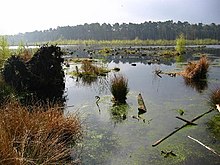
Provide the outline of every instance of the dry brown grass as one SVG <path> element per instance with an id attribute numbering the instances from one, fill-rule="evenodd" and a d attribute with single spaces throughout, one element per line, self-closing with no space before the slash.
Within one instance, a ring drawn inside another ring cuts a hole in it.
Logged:
<path id="1" fill-rule="evenodd" d="M 100 74 L 99 73 L 99 68 L 98 67 L 93 65 L 91 61 L 87 60 L 83 60 L 82 63 L 81 69 L 82 69 L 84 73 L 96 75 Z"/>
<path id="2" fill-rule="evenodd" d="M 185 69 L 181 74 L 186 78 L 196 80 L 198 80 L 206 78 L 206 75 L 208 71 L 209 65 L 209 64 L 208 60 L 206 56 L 202 56 L 198 62 L 189 62 Z"/>
<path id="3" fill-rule="evenodd" d="M 218 104 L 220 105 L 220 87 L 217 88 L 211 91 L 210 98 L 210 102 L 213 107 L 215 107 L 217 103 Z"/>
<path id="4" fill-rule="evenodd" d="M 46 112 L 44 108 L 37 106 L 31 108 L 35 110 L 30 113 L 28 108 L 22 106 L 16 102 L 8 103 L 0 109 L 1 113 L 0 114 L 0 164 L 11 164 L 15 165 L 34 164 L 77 164 L 76 159 L 75 162 L 70 160 L 71 146 L 75 144 L 81 140 L 82 136 L 82 129 L 81 124 L 77 115 L 67 116 L 69 117 L 64 117 L 59 107 L 48 107 Z"/>

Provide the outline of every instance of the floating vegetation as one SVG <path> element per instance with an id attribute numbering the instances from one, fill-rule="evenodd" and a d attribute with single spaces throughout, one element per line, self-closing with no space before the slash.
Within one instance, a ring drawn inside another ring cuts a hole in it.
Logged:
<path id="1" fill-rule="evenodd" d="M 220 114 L 215 115 L 208 123 L 208 126 L 210 130 L 215 136 L 217 138 L 220 140 Z"/>
<path id="2" fill-rule="evenodd" d="M 81 70 L 78 69 L 78 66 L 76 66 L 76 71 L 71 73 L 73 75 L 81 77 L 95 77 L 97 78 L 99 76 L 106 76 L 107 73 L 111 71 L 106 68 L 102 67 L 100 67 L 93 65 L 91 61 L 89 60 L 84 60 L 80 63 L 82 63 L 81 68 Z"/>
<path id="3" fill-rule="evenodd" d="M 74 63 L 83 63 L 81 62 L 86 60 L 91 62 L 95 62 L 97 60 L 86 58 L 71 58 L 69 62 Z"/>
<path id="4" fill-rule="evenodd" d="M 113 101 L 115 104 L 119 104 L 122 103 L 122 104 L 126 103 L 126 98 L 127 100 L 126 95 L 127 95 L 129 91 L 128 84 L 128 80 L 122 75 L 116 75 L 116 73 L 112 79 L 111 77 L 110 84 L 110 90 L 113 96 Z"/>
<path id="5" fill-rule="evenodd" d="M 108 55 L 112 53 L 114 51 L 110 48 L 104 48 L 98 51 L 98 53 L 102 55 Z"/>
<path id="6" fill-rule="evenodd" d="M 163 51 L 162 51 L 160 55 L 166 57 L 170 57 L 179 56 L 179 55 L 177 51 L 169 50 L 165 50 Z"/>
<path id="7" fill-rule="evenodd" d="M 162 150 L 161 153 L 162 156 L 163 154 L 164 158 L 166 158 L 170 156 L 178 156 L 172 151 L 166 151 Z"/>
<path id="8" fill-rule="evenodd" d="M 116 125 L 116 123 L 120 123 L 127 119 L 128 111 L 128 105 L 126 104 L 117 104 L 119 105 L 114 105 L 111 109 L 110 111 L 111 115 L 112 122 L 113 121 Z"/>
<path id="9" fill-rule="evenodd" d="M 180 113 L 178 114 L 182 116 L 185 112 L 186 111 L 182 109 L 178 109 L 177 112 Z"/>

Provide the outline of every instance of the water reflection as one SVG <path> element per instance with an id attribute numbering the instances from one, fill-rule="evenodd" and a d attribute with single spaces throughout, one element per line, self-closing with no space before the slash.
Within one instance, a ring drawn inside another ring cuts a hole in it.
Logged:
<path id="1" fill-rule="evenodd" d="M 80 79 L 83 85 L 92 85 L 92 84 L 97 82 L 98 77 L 96 76 L 90 76 L 84 75 L 86 76 L 78 77 L 77 77 L 76 81 L 79 82 L 79 78 Z"/>
<path id="2" fill-rule="evenodd" d="M 107 93 L 109 91 L 109 87 L 108 78 L 107 76 L 99 76 L 95 77 L 89 76 L 84 76 L 80 77 L 75 77 L 77 78 L 71 77 L 76 82 L 75 85 L 79 87 L 90 87 L 96 91 L 98 91 L 99 94 L 103 93 Z"/>
<path id="3" fill-rule="evenodd" d="M 78 79 L 78 82 L 74 81 L 67 81 L 68 93 L 68 106 L 73 104 L 79 106 L 86 103 L 91 104 L 90 108 L 86 109 L 82 109 L 82 113 L 88 114 L 86 120 L 89 124 L 87 140 L 84 142 L 85 146 L 85 151 L 83 154 L 83 163 L 86 164 L 184 164 L 186 160 L 190 160 L 189 165 L 192 161 L 201 160 L 201 157 L 208 161 L 206 156 L 208 152 L 205 152 L 195 145 L 193 147 L 191 142 L 185 141 L 185 133 L 190 133 L 190 135 L 197 135 L 210 140 L 214 139 L 204 127 L 196 127 L 196 131 L 190 128 L 186 131 L 181 131 L 172 138 L 163 143 L 162 149 L 166 149 L 169 145 L 169 150 L 178 151 L 177 159 L 165 159 L 160 154 L 157 149 L 151 147 L 153 142 L 180 125 L 179 121 L 174 118 L 177 114 L 176 109 L 184 109 L 184 118 L 188 119 L 207 110 L 209 106 L 205 104 L 204 98 L 197 92 L 203 92 L 206 97 L 206 89 L 214 84 L 213 78 L 219 80 L 219 68 L 211 68 L 207 81 L 203 80 L 198 82 L 194 82 L 186 80 L 179 76 L 172 78 L 168 76 L 163 76 L 163 78 L 154 77 L 153 71 L 156 67 L 164 71 L 168 71 L 176 69 L 176 64 L 169 66 L 162 64 L 163 63 L 148 65 L 148 60 L 143 58 L 126 58 L 120 59 L 111 55 L 108 62 L 109 68 L 120 67 L 119 73 L 125 74 L 129 81 L 129 87 L 131 90 L 127 97 L 127 104 L 123 105 L 112 106 L 110 91 L 106 85 L 108 81 L 108 77 L 100 77 L 95 81 L 90 84 L 83 83 L 83 79 Z M 148 113 L 144 113 L 137 110 L 137 101 L 136 96 L 140 91 L 147 100 Z M 193 59 L 192 54 L 183 59 L 175 59 L 183 62 L 189 58 Z M 96 107 L 95 96 L 100 96 L 101 100 Z M 101 94 L 97 91 L 103 90 L 100 88 L 105 88 L 107 94 Z M 207 118 L 201 118 L 200 123 L 207 122 Z M 111 140 L 116 135 L 120 141 Z M 216 144 L 215 148 L 219 148 L 219 139 Z M 131 66 L 131 63 L 137 63 L 135 67 Z M 191 91 L 191 88 L 196 89 Z M 101 108 L 101 114 L 99 112 Z M 183 158 L 184 160 L 178 159 Z"/>
<path id="4" fill-rule="evenodd" d="M 185 85 L 190 87 L 194 89 L 198 92 L 201 93 L 208 88 L 208 86 L 207 79 L 195 80 L 187 78 L 184 78 L 184 81 Z"/>

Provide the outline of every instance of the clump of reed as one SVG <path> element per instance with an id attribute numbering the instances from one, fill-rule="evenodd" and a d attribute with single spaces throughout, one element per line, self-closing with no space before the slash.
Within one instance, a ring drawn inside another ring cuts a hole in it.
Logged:
<path id="1" fill-rule="evenodd" d="M 82 62 L 82 66 L 81 67 L 82 71 L 86 74 L 90 74 L 97 75 L 99 74 L 99 68 L 98 67 L 93 65 L 91 61 L 87 60 L 83 60 Z"/>
<path id="2" fill-rule="evenodd" d="M 127 78 L 126 78 L 122 75 L 118 74 L 120 75 L 114 75 L 114 76 L 110 81 L 110 90 L 113 96 L 113 100 L 116 104 L 120 103 L 118 104 L 122 103 L 122 104 L 126 103 L 126 98 L 127 100 L 126 95 L 128 94 L 129 90 L 128 86 L 128 82 Z"/>
<path id="3" fill-rule="evenodd" d="M 218 104 L 220 105 L 220 87 L 217 88 L 211 91 L 211 93 L 209 97 L 210 102 L 211 106 L 215 107 L 217 103 Z"/>
<path id="4" fill-rule="evenodd" d="M 81 124 L 77 115 L 73 115 L 65 117 L 62 112 L 58 106 L 50 107 L 45 108 L 40 106 L 25 107 L 16 102 L 10 102 L 2 106 L 0 110 L 1 111 L 0 116 L 0 164 L 12 164 L 16 165 L 25 164 L 77 164 L 79 160 L 71 160 L 71 155 L 72 148 L 75 144 L 81 140 L 82 136 L 82 128 Z M 30 107 L 33 110 L 30 113 Z"/>
<path id="5" fill-rule="evenodd" d="M 198 62 L 189 62 L 184 71 L 181 73 L 184 78 L 187 78 L 192 80 L 196 80 L 205 79 L 206 77 L 207 71 L 208 73 L 209 64 L 208 60 L 206 56 L 202 56 Z"/>
<path id="6" fill-rule="evenodd" d="M 105 76 L 107 72 L 108 74 L 109 70 L 105 69 L 104 67 L 100 67 L 93 65 L 91 61 L 87 60 L 83 60 L 82 63 L 81 68 L 82 72 L 80 73 L 82 77 L 83 75 L 96 76 L 94 77 L 99 76 Z"/>

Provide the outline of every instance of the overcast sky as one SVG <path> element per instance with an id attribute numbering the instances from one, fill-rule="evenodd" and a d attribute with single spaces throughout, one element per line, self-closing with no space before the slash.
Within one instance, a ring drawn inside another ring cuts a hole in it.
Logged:
<path id="1" fill-rule="evenodd" d="M 1 8 L 0 13 L 1 22 L 0 27 L 0 34 L 14 34 L 34 31 L 35 30 L 45 30 L 51 28 L 55 28 L 58 26 L 73 26 L 86 23 L 108 23 L 113 24 L 117 22 L 120 23 L 139 23 L 147 21 L 161 21 L 172 20 L 176 22 L 179 21 L 187 21 L 190 23 L 201 23 L 208 24 L 213 23 L 220 24 L 220 0 L 2 0 L 0 3 Z"/>

